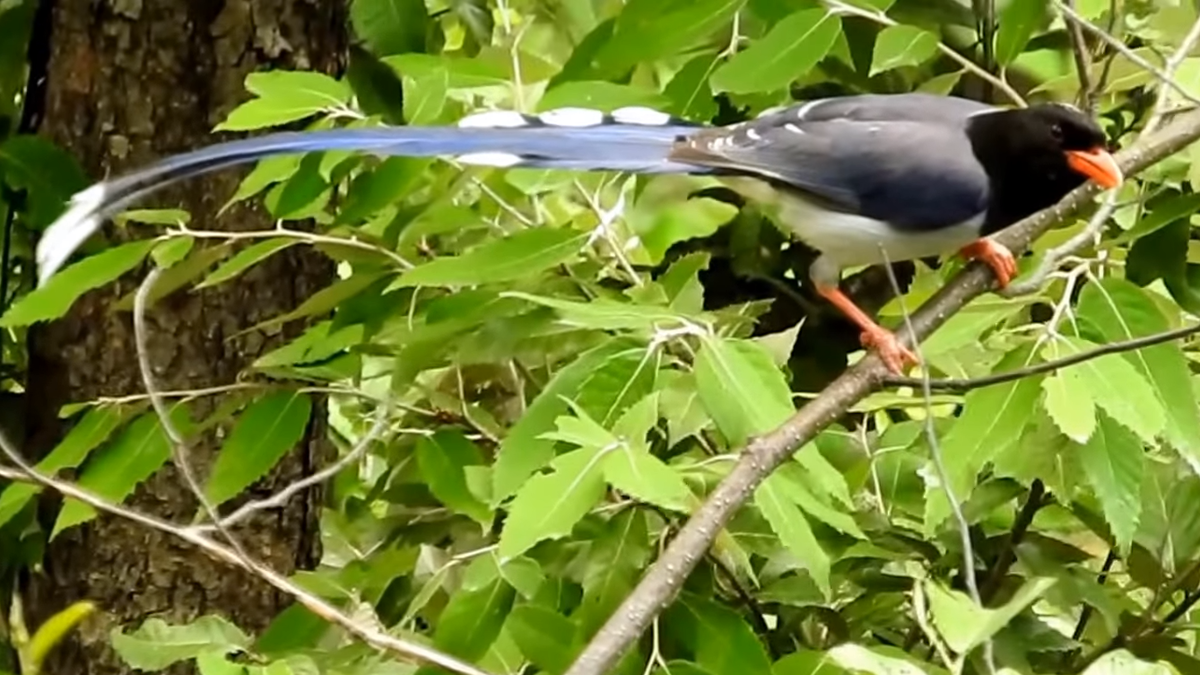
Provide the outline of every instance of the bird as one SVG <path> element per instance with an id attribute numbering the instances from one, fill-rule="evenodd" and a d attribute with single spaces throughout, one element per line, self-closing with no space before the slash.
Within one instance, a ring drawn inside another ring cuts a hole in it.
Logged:
<path id="1" fill-rule="evenodd" d="M 808 273 L 816 291 L 858 327 L 863 348 L 877 352 L 887 369 L 898 375 L 917 362 L 915 354 L 838 289 L 843 269 L 957 253 L 988 265 L 1003 289 L 1017 273 L 1014 255 L 991 235 L 1048 206 L 1089 180 L 1108 190 L 1122 185 L 1123 176 L 1098 122 L 1073 105 L 1051 101 L 1012 109 L 960 97 L 918 93 L 851 95 L 810 100 L 768 110 L 749 120 L 720 126 L 695 123 L 652 108 L 628 105 L 608 112 L 570 106 L 531 114 L 508 110 L 474 111 L 452 126 L 383 126 L 276 133 L 219 143 L 163 159 L 115 179 L 99 182 L 73 196 L 63 214 L 45 231 L 35 250 L 40 284 L 44 284 L 111 215 L 167 185 L 197 175 L 278 155 L 335 150 L 354 151 L 382 156 L 442 157 L 467 165 L 712 176 L 761 206 L 785 232 L 819 252 Z"/>

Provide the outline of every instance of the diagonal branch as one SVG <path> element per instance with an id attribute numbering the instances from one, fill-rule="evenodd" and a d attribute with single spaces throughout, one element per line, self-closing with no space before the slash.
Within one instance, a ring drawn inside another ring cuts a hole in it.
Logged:
<path id="1" fill-rule="evenodd" d="M 873 353 L 847 371 L 779 427 L 747 445 L 733 469 L 701 505 L 632 592 L 600 630 L 565 675 L 601 675 L 609 671 L 665 607 L 673 600 L 688 576 L 724 526 L 766 476 L 795 451 L 882 383 L 887 372 Z M 995 282 L 989 269 L 974 262 L 965 271 L 941 289 L 911 317 L 913 331 L 900 331 L 902 340 L 925 337 Z M 1158 133 L 1117 156 L 1125 175 L 1132 175 L 1200 139 L 1200 111 L 1194 111 L 1181 116 Z M 995 237 L 1015 252 L 1023 251 L 1035 237 L 1092 201 L 1098 190 L 1089 184 L 1074 191 L 1056 205 L 1023 220 Z"/>

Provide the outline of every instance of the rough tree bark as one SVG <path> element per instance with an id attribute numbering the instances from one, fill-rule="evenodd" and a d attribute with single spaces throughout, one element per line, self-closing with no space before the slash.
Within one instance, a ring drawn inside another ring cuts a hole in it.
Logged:
<path id="1" fill-rule="evenodd" d="M 213 142 L 212 127 L 244 97 L 244 75 L 267 67 L 339 71 L 345 46 L 344 2 L 332 0 L 57 0 L 53 13 L 47 89 L 41 133 L 75 154 L 94 179 L 113 174 L 162 156 Z M 60 535 L 47 550 L 44 573 L 32 575 L 24 592 L 33 625 L 77 599 L 93 599 L 103 611 L 51 657 L 47 672 L 93 675 L 129 672 L 106 645 L 110 628 L 137 623 L 153 614 L 184 621 L 206 613 L 221 613 L 250 630 L 262 628 L 288 601 L 267 587 L 160 535 L 120 521 L 103 519 Z M 294 326 L 269 333 L 239 331 L 293 308 L 331 280 L 333 268 L 316 253 L 299 248 L 273 258 L 234 283 L 196 293 L 184 289 L 158 302 L 148 318 L 152 360 L 163 389 L 187 389 L 230 383 L 250 360 L 299 332 Z M 63 319 L 32 332 L 30 340 L 29 427 L 31 453 L 46 453 L 65 432 L 56 412 L 65 403 L 141 392 L 130 312 L 112 310 L 114 300 L 132 292 L 141 277 L 132 275 L 114 286 L 88 295 Z M 241 529 L 250 552 L 284 572 L 313 565 L 317 554 L 317 506 L 312 494 Z M 217 210 L 233 192 L 240 176 L 229 172 L 173 188 L 154 203 L 189 209 L 195 225 L 209 229 L 266 229 L 272 224 L 260 211 L 236 207 L 216 221 Z M 190 519 L 197 507 L 172 468 L 148 480 L 134 496 L 132 505 L 181 522 Z M 326 453 L 321 423 L 312 424 L 307 439 L 260 488 L 263 492 L 310 471 Z M 192 415 L 199 420 L 221 402 L 211 397 Z M 198 449 L 202 473 L 211 438 Z"/>

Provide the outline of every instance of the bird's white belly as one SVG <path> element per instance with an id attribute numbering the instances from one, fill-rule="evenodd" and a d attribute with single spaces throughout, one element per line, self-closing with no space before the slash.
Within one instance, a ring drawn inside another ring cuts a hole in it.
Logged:
<path id="1" fill-rule="evenodd" d="M 786 232 L 821 252 L 841 268 L 892 262 L 951 253 L 979 238 L 983 214 L 962 223 L 929 231 L 900 231 L 880 221 L 857 215 L 827 211 L 798 195 L 772 190 L 759 181 L 730 181 L 730 186 L 747 197 L 777 210 L 778 223 Z"/>

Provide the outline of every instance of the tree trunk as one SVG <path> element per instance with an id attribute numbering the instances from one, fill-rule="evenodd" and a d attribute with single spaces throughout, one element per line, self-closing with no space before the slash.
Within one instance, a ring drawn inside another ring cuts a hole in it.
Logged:
<path id="1" fill-rule="evenodd" d="M 242 84 L 247 73 L 272 67 L 339 71 L 345 44 L 344 4 L 334 0 L 57 0 L 53 13 L 48 78 L 41 133 L 75 154 L 92 177 L 97 179 L 218 140 L 210 131 L 246 95 Z M 129 672 L 107 645 L 113 626 L 134 626 L 154 614 L 180 623 L 211 612 L 224 615 L 250 631 L 260 629 L 290 601 L 265 584 L 221 564 L 169 537 L 114 518 L 105 517 L 61 534 L 47 549 L 44 573 L 34 574 L 25 588 L 31 625 L 81 598 L 95 601 L 102 611 L 50 657 L 46 672 L 81 675 Z M 230 384 L 251 359 L 295 336 L 302 327 L 240 333 L 248 327 L 293 308 L 332 279 L 332 266 L 316 252 L 298 247 L 277 255 L 236 281 L 197 293 L 186 289 L 159 301 L 149 314 L 150 354 L 160 386 L 166 391 Z M 132 276 L 82 298 L 65 318 L 31 332 L 28 398 L 31 453 L 46 453 L 66 431 L 56 416 L 62 404 L 141 392 L 130 312 L 113 309 L 114 301 L 133 291 L 140 279 Z M 286 573 L 316 563 L 318 496 L 309 494 L 241 529 L 251 554 Z M 217 221 L 217 210 L 233 193 L 240 175 L 225 172 L 167 190 L 152 206 L 186 208 L 198 228 L 256 230 L 271 228 L 271 220 L 257 209 L 234 207 Z M 171 466 L 142 484 L 128 504 L 185 523 L 196 511 L 196 504 Z M 267 491 L 312 471 L 328 454 L 322 422 L 314 422 L 305 441 L 256 489 Z M 193 450 L 203 477 L 215 442 L 210 437 Z M 208 397 L 192 414 L 198 420 L 221 404 L 221 397 Z"/>

